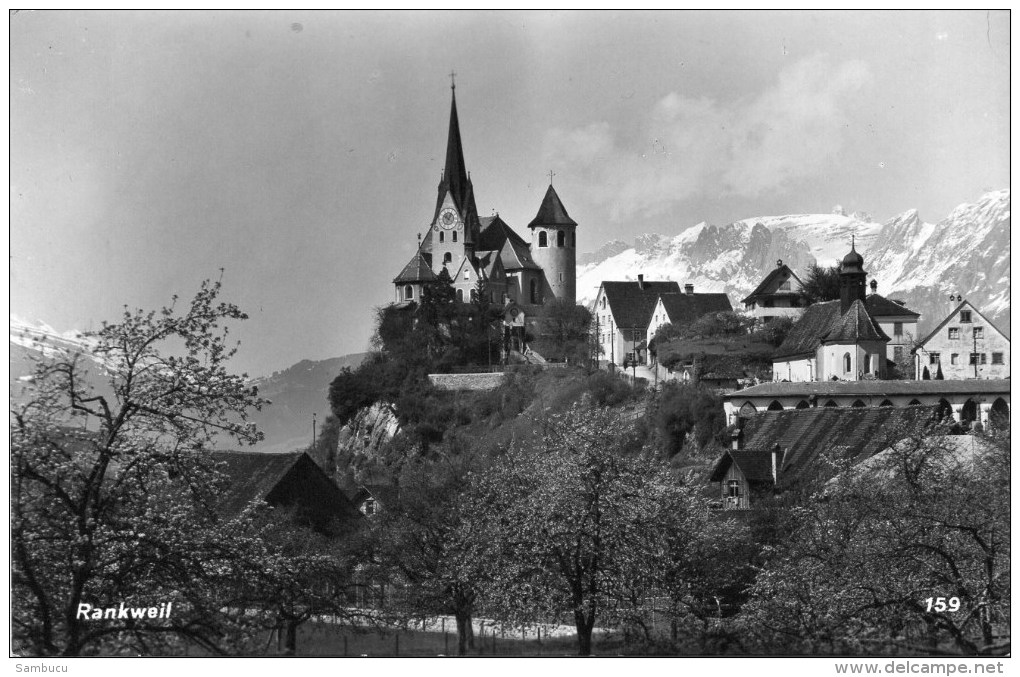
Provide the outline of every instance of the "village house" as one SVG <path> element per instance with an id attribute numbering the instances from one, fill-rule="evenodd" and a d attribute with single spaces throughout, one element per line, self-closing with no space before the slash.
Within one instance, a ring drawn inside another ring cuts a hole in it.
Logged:
<path id="1" fill-rule="evenodd" d="M 749 295 L 742 300 L 746 312 L 761 323 L 768 323 L 779 317 L 789 317 L 795 319 L 800 316 L 804 306 L 802 291 L 803 283 L 793 270 L 779 259 L 776 266 Z"/>
<path id="2" fill-rule="evenodd" d="M 689 323 L 707 313 L 732 310 L 731 304 L 724 293 L 696 293 L 692 284 L 686 284 L 683 292 L 676 281 L 646 281 L 641 273 L 636 281 L 603 281 L 592 306 L 593 328 L 601 350 L 600 362 L 618 365 L 649 362 L 647 345 L 657 329 L 666 323 L 683 324 Z"/>
<path id="3" fill-rule="evenodd" d="M 918 314 L 874 293 L 870 297 L 866 293 L 866 275 L 863 258 L 853 247 L 842 261 L 840 268 L 840 299 L 812 304 L 806 309 L 773 356 L 773 381 L 801 382 L 839 380 L 852 381 L 888 377 L 890 356 L 901 355 L 906 339 L 906 327 L 916 327 Z M 894 342 L 885 329 L 890 327 L 898 338 Z"/>
<path id="4" fill-rule="evenodd" d="M 897 364 L 902 364 L 905 360 L 909 361 L 913 343 L 918 337 L 918 325 L 920 314 L 907 308 L 902 300 L 885 298 L 877 293 L 878 282 L 873 279 L 870 283 L 871 292 L 865 300 L 865 307 L 883 332 L 890 338 L 886 346 L 886 358 Z M 913 374 L 901 374 L 901 378 L 910 378 Z"/>
<path id="5" fill-rule="evenodd" d="M 930 334 L 919 341 L 913 351 L 915 379 L 940 378 L 949 380 L 960 379 L 1008 379 L 1010 375 L 1010 340 L 970 302 L 963 299 Z"/>

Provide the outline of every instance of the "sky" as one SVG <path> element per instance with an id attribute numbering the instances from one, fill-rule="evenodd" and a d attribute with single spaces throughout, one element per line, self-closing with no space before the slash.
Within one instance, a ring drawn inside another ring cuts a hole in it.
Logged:
<path id="1" fill-rule="evenodd" d="M 307 12 L 20 12 L 10 18 L 10 313 L 63 331 L 94 329 L 128 307 L 152 309 L 194 293 L 203 279 L 222 277 L 225 296 L 251 317 L 231 333 L 242 341 L 234 368 L 262 376 L 305 359 L 325 359 L 368 349 L 376 308 L 393 300 L 393 281 L 429 225 L 445 153 L 453 70 L 465 158 L 481 216 L 497 213 L 525 236 L 550 179 L 578 228 L 579 253 L 649 232 L 675 234 L 702 221 L 720 225 L 751 216 L 831 212 L 836 204 L 885 220 L 914 207 L 926 221 L 937 222 L 958 205 L 1009 185 L 1009 14 L 1001 11 L 875 12 Z"/>

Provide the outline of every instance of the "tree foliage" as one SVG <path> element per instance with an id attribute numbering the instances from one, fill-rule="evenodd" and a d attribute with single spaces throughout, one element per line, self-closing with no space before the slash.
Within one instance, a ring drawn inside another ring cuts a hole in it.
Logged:
<path id="1" fill-rule="evenodd" d="M 838 300 L 840 296 L 840 265 L 829 267 L 820 266 L 816 263 L 812 263 L 808 269 L 807 275 L 803 283 L 801 292 L 808 305 L 825 301 Z"/>
<path id="2" fill-rule="evenodd" d="M 1009 449 L 1006 437 L 916 437 L 859 467 L 846 471 L 826 486 L 824 501 L 801 510 L 800 525 L 775 553 L 751 589 L 752 598 L 745 610 L 746 627 L 758 651 L 786 653 L 849 653 L 976 654 L 1009 651 L 999 645 L 998 635 L 1008 633 L 1010 589 L 1009 490 L 1004 478 L 1009 475 Z M 939 598 L 957 598 L 960 610 L 950 613 L 926 601 Z"/>
<path id="3" fill-rule="evenodd" d="M 580 655 L 592 653 L 592 634 L 597 623 L 605 625 L 648 619 L 645 599 L 656 583 L 657 570 L 668 563 L 661 541 L 663 525 L 683 517 L 670 513 L 691 509 L 677 482 L 662 467 L 624 453 L 626 428 L 611 410 L 577 407 L 549 421 L 541 448 L 531 453 L 512 449 L 487 472 L 477 476 L 465 499 L 471 508 L 460 532 L 468 545 L 482 585 L 486 612 L 515 625 L 551 621 L 568 615 L 576 627 Z"/>
<path id="4" fill-rule="evenodd" d="M 588 309 L 564 299 L 552 299 L 543 306 L 538 319 L 538 336 L 534 344 L 535 350 L 548 359 L 578 364 L 582 364 L 590 360 L 591 350 L 589 334 L 592 329 L 592 315 Z"/>
<path id="5" fill-rule="evenodd" d="M 12 407 L 11 448 L 12 480 L 12 632 L 17 650 L 39 655 L 71 655 L 119 652 L 146 653 L 165 651 L 176 641 L 187 640 L 213 652 L 237 651 L 246 645 L 259 618 L 242 613 L 252 601 L 235 582 L 258 574 L 266 563 L 257 525 L 247 518 L 225 519 L 214 510 L 218 475 L 205 453 L 218 433 L 249 443 L 261 436 L 246 425 L 247 410 L 263 403 L 244 375 L 231 374 L 226 364 L 237 348 L 229 343 L 226 323 L 247 317 L 234 305 L 217 301 L 221 283 L 204 282 L 191 303 L 180 309 L 176 303 L 157 312 L 125 311 L 121 320 L 83 338 L 92 343 L 91 358 L 66 352 L 40 360 L 26 392 L 27 404 Z M 78 606 L 156 606 L 173 602 L 170 619 L 84 620 Z M 90 386 L 90 372 L 105 381 L 102 388 Z"/>

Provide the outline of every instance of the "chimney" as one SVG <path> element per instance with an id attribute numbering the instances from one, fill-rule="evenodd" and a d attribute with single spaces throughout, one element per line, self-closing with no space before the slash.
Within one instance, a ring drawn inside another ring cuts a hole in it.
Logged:
<path id="1" fill-rule="evenodd" d="M 733 450 L 738 450 L 741 448 L 742 438 L 742 428 L 738 428 L 731 433 L 731 445 Z"/>
<path id="2" fill-rule="evenodd" d="M 777 483 L 778 475 L 777 476 L 778 468 L 782 461 L 783 452 L 779 444 L 777 442 L 771 453 L 771 457 L 772 475 L 774 484 Z"/>
<path id="3" fill-rule="evenodd" d="M 639 289 L 644 290 L 645 287 L 644 282 L 644 275 L 642 274 L 638 274 L 637 279 L 638 277 L 638 281 Z"/>
<path id="4" fill-rule="evenodd" d="M 872 295 L 873 294 L 877 294 L 877 287 L 878 285 L 877 280 L 873 279 L 870 283 L 870 287 Z"/>
<path id="5" fill-rule="evenodd" d="M 694 291 L 694 285 L 690 283 L 688 283 L 684 285 L 685 294 L 689 295 L 693 295 Z"/>

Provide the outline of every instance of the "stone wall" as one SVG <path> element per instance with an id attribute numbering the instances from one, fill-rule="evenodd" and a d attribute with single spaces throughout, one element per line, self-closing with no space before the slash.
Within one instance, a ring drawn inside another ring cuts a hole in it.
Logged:
<path id="1" fill-rule="evenodd" d="M 467 374 L 430 374 L 429 378 L 433 386 L 447 390 L 460 390 L 477 391 L 494 389 L 502 383 L 504 374 L 500 373 L 469 373 Z"/>

